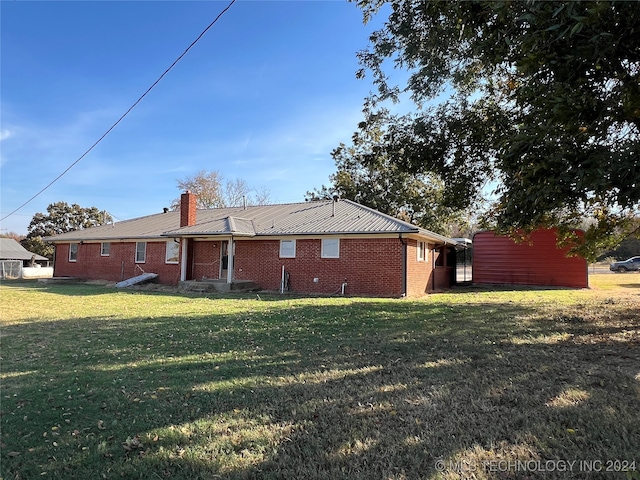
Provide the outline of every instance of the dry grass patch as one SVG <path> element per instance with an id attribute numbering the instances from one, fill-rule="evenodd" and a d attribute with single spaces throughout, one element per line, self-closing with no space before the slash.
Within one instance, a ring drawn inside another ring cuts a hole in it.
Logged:
<path id="1" fill-rule="evenodd" d="M 640 438 L 640 290 L 637 274 L 592 276 L 592 290 L 462 288 L 416 301 L 360 298 L 194 297 L 167 293 L 115 291 L 103 286 L 42 286 L 36 283 L 4 284 L 0 287 L 2 316 L 1 478 L 140 478 L 144 479 L 281 478 L 335 479 L 340 478 L 582 478 L 585 472 L 500 470 L 501 462 L 617 460 L 639 464 Z M 627 478 L 632 472 L 592 472 L 588 478 Z"/>

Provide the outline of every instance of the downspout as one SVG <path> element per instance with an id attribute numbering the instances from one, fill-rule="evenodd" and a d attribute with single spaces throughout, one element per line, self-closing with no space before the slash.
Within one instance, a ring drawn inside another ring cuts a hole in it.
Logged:
<path id="1" fill-rule="evenodd" d="M 182 248 L 181 255 L 180 277 L 180 281 L 186 281 L 187 264 L 188 258 L 187 259 L 188 242 L 187 238 L 183 238 L 181 248 Z"/>
<path id="2" fill-rule="evenodd" d="M 282 265 L 281 282 L 280 293 L 282 294 L 284 293 L 285 285 L 285 267 L 286 266 Z"/>
<path id="3" fill-rule="evenodd" d="M 402 296 L 405 297 L 407 296 L 407 243 L 403 238 L 401 233 L 399 236 L 400 243 L 402 244 Z"/>
<path id="4" fill-rule="evenodd" d="M 431 271 L 431 291 L 435 291 L 436 277 L 435 279 L 436 273 L 435 274 L 436 264 L 436 248 L 434 243 L 434 247 L 432 250 Z"/>

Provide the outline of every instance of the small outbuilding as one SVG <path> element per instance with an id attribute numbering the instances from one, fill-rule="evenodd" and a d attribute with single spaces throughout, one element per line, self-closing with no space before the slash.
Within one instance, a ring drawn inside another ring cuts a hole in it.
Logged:
<path id="1" fill-rule="evenodd" d="M 567 256 L 569 248 L 557 248 L 557 231 L 553 229 L 539 229 L 532 232 L 528 240 L 520 243 L 507 236 L 499 235 L 492 231 L 477 232 L 473 238 L 473 284 L 512 284 L 588 288 L 588 264 L 584 258 L 576 256 Z M 583 236 L 583 232 L 575 231 L 579 238 Z"/>
<path id="2" fill-rule="evenodd" d="M 12 238 L 0 238 L 0 278 L 5 279 L 34 278 L 49 278 L 53 276 L 53 268 L 48 267 L 48 258 L 28 251 L 22 245 Z"/>

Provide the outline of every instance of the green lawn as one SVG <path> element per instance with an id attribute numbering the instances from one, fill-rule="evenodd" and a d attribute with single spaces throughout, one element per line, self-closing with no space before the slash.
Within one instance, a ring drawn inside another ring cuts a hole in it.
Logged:
<path id="1" fill-rule="evenodd" d="M 592 290 L 464 288 L 418 300 L 261 296 L 208 297 L 148 292 L 123 292 L 101 286 L 4 282 L 0 287 L 1 336 L 1 478 L 146 479 L 284 478 L 288 479 L 531 478 L 640 478 L 638 471 L 622 473 L 614 470 L 640 470 L 640 274 L 591 275 Z"/>

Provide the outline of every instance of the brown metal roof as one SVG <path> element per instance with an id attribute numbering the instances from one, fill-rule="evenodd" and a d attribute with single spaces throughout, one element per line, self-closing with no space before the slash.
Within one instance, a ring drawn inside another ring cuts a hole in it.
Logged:
<path id="1" fill-rule="evenodd" d="M 429 231 L 348 200 L 335 201 L 320 201 L 288 204 L 224 208 L 204 210 L 198 210 L 196 216 L 196 225 L 179 228 L 180 214 L 176 211 L 157 214 L 103 226 L 57 235 L 46 239 L 53 242 L 89 240 L 141 239 L 146 238 L 212 236 L 266 236 L 372 234 L 416 234 L 427 237 L 440 243 L 457 244 L 454 240 Z"/>
<path id="2" fill-rule="evenodd" d="M 146 216 L 133 219 L 86 229 L 73 231 L 49 237 L 43 239 L 54 242 L 83 241 L 111 241 L 125 239 L 139 239 L 162 238 L 162 233 L 173 228 L 180 223 L 180 211 L 169 211 L 169 212 Z"/>

